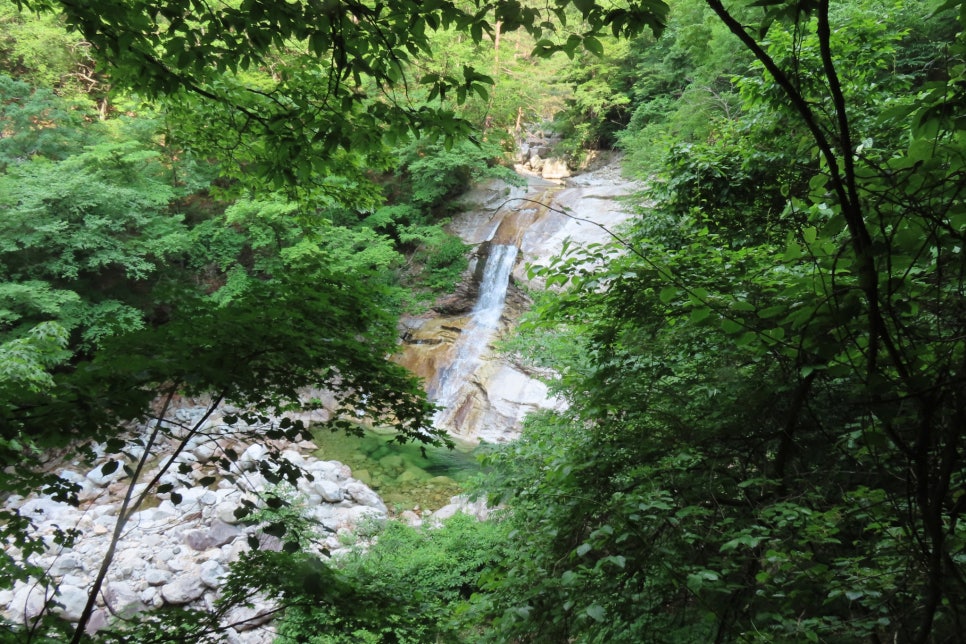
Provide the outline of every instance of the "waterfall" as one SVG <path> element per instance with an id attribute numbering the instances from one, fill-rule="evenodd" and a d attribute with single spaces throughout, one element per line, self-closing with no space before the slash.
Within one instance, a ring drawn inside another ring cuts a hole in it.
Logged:
<path id="1" fill-rule="evenodd" d="M 480 364 L 480 357 L 489 344 L 490 338 L 497 328 L 503 311 L 510 276 L 518 251 L 517 247 L 512 245 L 491 245 L 484 267 L 477 301 L 471 313 L 471 319 L 458 341 L 456 356 L 452 363 L 440 373 L 434 399 L 444 409 L 436 414 L 435 423 L 439 424 L 443 416 L 455 406 L 461 386 L 470 377 Z"/>

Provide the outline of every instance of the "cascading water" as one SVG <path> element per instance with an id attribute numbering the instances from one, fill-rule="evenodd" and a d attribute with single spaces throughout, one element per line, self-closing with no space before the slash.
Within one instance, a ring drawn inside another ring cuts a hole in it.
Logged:
<path id="1" fill-rule="evenodd" d="M 477 301 L 473 308 L 468 326 L 459 338 L 455 360 L 440 374 L 433 400 L 443 408 L 435 417 L 434 423 L 438 426 L 457 403 L 458 395 L 463 384 L 481 364 L 480 358 L 497 328 L 504 308 L 509 279 L 519 250 L 513 245 L 491 245 L 484 267 Z"/>

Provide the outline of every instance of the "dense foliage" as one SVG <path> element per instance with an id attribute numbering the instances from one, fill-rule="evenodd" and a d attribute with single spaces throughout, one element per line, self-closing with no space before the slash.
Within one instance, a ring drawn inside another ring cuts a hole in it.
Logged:
<path id="1" fill-rule="evenodd" d="M 350 590 L 335 593 L 329 584 L 308 587 L 304 584 L 291 589 L 295 594 L 279 630 L 279 643 L 306 642 L 312 644 L 338 644 L 354 642 L 394 642 L 405 643 L 466 641 L 467 635 L 459 621 L 459 609 L 478 589 L 479 573 L 497 562 L 502 552 L 502 531 L 497 524 L 480 525 L 475 518 L 460 514 L 431 530 L 420 530 L 392 521 L 378 532 L 378 541 L 370 548 L 361 550 L 342 559 L 335 566 L 336 572 Z"/>
<path id="2" fill-rule="evenodd" d="M 583 357 L 558 363 L 572 407 L 564 414 L 533 419 L 524 440 L 498 459 L 497 497 L 510 504 L 517 554 L 489 573 L 479 610 L 494 620 L 493 641 L 957 641 L 964 620 L 963 443 L 963 142 L 961 108 L 962 41 L 952 16 L 922 2 L 810 3 L 807 14 L 781 12 L 799 3 L 774 3 L 760 32 L 749 32 L 717 2 L 676 4 L 698 23 L 671 23 L 665 59 L 650 53 L 640 62 L 662 75 L 674 53 L 704 49 L 704 58 L 690 58 L 692 83 L 724 78 L 715 91 L 729 93 L 697 128 L 682 119 L 703 103 L 682 75 L 678 102 L 645 94 L 624 140 L 637 159 L 664 159 L 645 197 L 654 203 L 612 249 L 592 249 L 590 259 L 611 256 L 603 272 L 587 272 L 586 250 L 542 269 L 544 276 L 567 275 L 572 290 L 546 305 L 533 333 L 534 348 L 548 346 L 547 333 L 583 339 Z M 730 60 L 708 54 L 726 29 L 735 31 L 756 60 L 737 76 Z"/>

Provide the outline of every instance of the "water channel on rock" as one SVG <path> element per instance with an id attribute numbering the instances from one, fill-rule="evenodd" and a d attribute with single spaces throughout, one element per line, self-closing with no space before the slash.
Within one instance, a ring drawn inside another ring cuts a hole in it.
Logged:
<path id="1" fill-rule="evenodd" d="M 479 287 L 479 294 L 468 324 L 456 342 L 456 354 L 451 364 L 439 373 L 436 387 L 429 392 L 430 397 L 443 408 L 436 414 L 435 423 L 439 427 L 450 416 L 460 412 L 460 391 L 464 384 L 480 365 L 480 358 L 498 328 L 504 309 L 510 274 L 514 266 L 518 251 L 516 245 L 490 245 Z"/>
<path id="2" fill-rule="evenodd" d="M 530 177 L 525 188 L 494 184 L 478 187 L 464 200 L 474 205 L 455 217 L 448 229 L 476 248 L 467 276 L 458 293 L 436 304 L 435 314 L 407 318 L 400 351 L 392 358 L 423 379 L 428 396 L 443 408 L 435 417 L 436 426 L 466 440 L 496 443 L 510 441 L 519 435 L 526 414 L 538 409 L 559 409 L 566 403 L 550 394 L 546 384 L 524 369 L 492 351 L 492 343 L 507 331 L 527 306 L 526 288 L 543 288 L 542 283 L 528 280 L 526 265 L 543 262 L 560 253 L 566 241 L 573 246 L 610 241 L 608 230 L 616 229 L 630 216 L 619 199 L 637 188 L 621 179 L 618 163 L 612 162 L 571 178 L 565 183 Z"/>

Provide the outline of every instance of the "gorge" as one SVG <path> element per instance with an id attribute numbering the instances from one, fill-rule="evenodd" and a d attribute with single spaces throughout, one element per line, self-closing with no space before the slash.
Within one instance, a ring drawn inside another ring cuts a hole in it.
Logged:
<path id="1" fill-rule="evenodd" d="M 626 216 L 617 198 L 634 187 L 620 179 L 616 159 L 562 183 L 531 176 L 524 188 L 495 183 L 478 186 L 466 197 L 471 207 L 454 218 L 451 228 L 476 250 L 458 294 L 441 300 L 439 315 L 404 319 L 402 344 L 395 359 L 425 379 L 427 395 L 441 407 L 434 420 L 464 445 L 512 441 L 519 433 L 527 412 L 562 405 L 539 379 L 492 349 L 493 342 L 508 332 L 527 305 L 527 289 L 542 287 L 526 278 L 526 265 L 546 261 L 563 248 L 564 239 L 576 244 L 605 242 L 606 233 L 595 224 L 615 229 Z M 94 632 L 112 618 L 170 605 L 212 609 L 228 567 L 257 538 L 262 548 L 280 548 L 281 542 L 239 522 L 235 512 L 244 501 L 256 502 L 276 488 L 258 468 L 266 447 L 237 439 L 223 418 L 233 410 L 218 408 L 209 418 L 206 406 L 192 407 L 187 400 L 174 414 L 171 423 L 201 428 L 174 460 L 184 477 L 168 475 L 159 481 L 170 490 L 159 494 L 157 504 L 130 515 L 87 630 Z M 320 434 L 316 443 L 279 445 L 282 457 L 306 472 L 289 494 L 297 495 L 299 511 L 321 529 L 317 549 L 334 556 L 349 547 L 361 526 L 395 515 L 413 524 L 435 521 L 461 510 L 485 517 L 485 507 L 451 496 L 459 491 L 453 470 L 432 471 L 431 463 L 406 460 L 376 434 L 372 448 L 361 449 L 360 439 L 346 438 L 340 452 Z M 82 613 L 90 584 L 110 540 L 129 478 L 103 451 L 101 459 L 86 467 L 78 461 L 64 463 L 55 474 L 80 486 L 80 507 L 74 508 L 49 496 L 9 497 L 4 505 L 31 518 L 49 545 L 48 552 L 31 555 L 31 561 L 51 573 L 54 587 L 23 581 L 0 593 L 5 616 L 18 624 L 35 618 L 51 600 L 54 612 L 73 621 Z M 272 603 L 264 597 L 251 608 L 225 615 L 230 642 L 271 642 Z M 196 486 L 219 453 L 238 453 L 233 469 L 238 477 Z M 66 551 L 55 544 L 57 533 L 68 526 L 84 535 L 82 540 Z M 147 443 L 151 424 L 134 428 L 132 442 Z M 398 488 L 418 489 L 420 497 L 394 496 Z M 157 463 L 141 477 L 147 481 L 162 463 Z M 380 491 L 393 501 L 391 509 L 380 495 Z"/>

